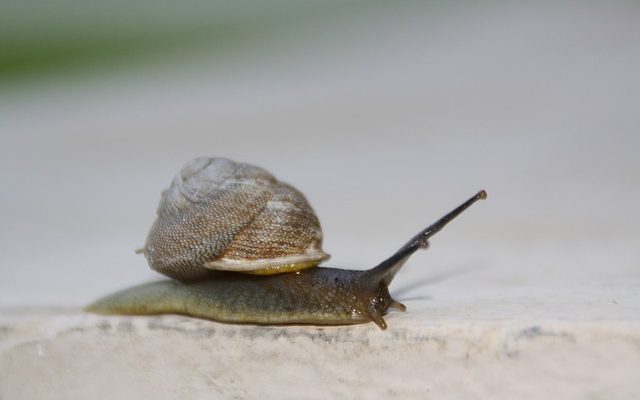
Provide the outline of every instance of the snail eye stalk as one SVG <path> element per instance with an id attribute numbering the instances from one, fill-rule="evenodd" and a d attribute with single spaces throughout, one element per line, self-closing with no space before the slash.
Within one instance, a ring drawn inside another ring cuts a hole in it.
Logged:
<path id="1" fill-rule="evenodd" d="M 444 228 L 450 222 L 473 204 L 479 200 L 483 200 L 487 198 L 487 194 L 485 190 L 481 190 L 476 194 L 437 221 L 420 232 L 411 239 L 394 254 L 390 257 L 368 272 L 373 279 L 378 279 L 388 285 L 390 284 L 396 274 L 411 255 L 419 249 L 424 249 L 428 248 L 430 238 Z"/>

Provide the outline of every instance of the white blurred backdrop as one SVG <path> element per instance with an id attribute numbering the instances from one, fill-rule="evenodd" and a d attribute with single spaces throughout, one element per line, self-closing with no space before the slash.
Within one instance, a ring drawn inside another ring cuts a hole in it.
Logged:
<path id="1" fill-rule="evenodd" d="M 67 69 L 12 75 L 0 88 L 0 306 L 79 306 L 106 292 L 158 277 L 133 250 L 143 244 L 161 193 L 184 162 L 199 155 L 220 156 L 260 165 L 305 193 L 321 219 L 331 265 L 364 268 L 377 263 L 419 230 L 481 188 L 490 196 L 436 237 L 430 250 L 415 257 L 396 287 L 410 287 L 418 274 L 426 280 L 453 270 L 506 266 L 495 277 L 514 283 L 533 268 L 563 277 L 558 285 L 580 279 L 581 268 L 616 270 L 621 280 L 637 286 L 640 213 L 637 209 L 640 177 L 640 3 L 607 1 L 601 2 L 456 3 L 452 4 L 408 2 L 387 5 L 281 2 L 273 11 L 257 4 L 225 14 L 203 13 L 201 4 L 174 14 L 162 7 L 148 24 L 147 41 L 168 41 L 174 26 L 207 25 L 207 17 L 229 22 L 234 40 L 208 33 L 164 51 L 133 51 L 108 62 L 100 59 Z M 122 24 L 104 24 L 106 32 L 132 26 L 130 36 L 140 35 L 138 8 L 130 10 L 131 19 L 107 15 Z"/>

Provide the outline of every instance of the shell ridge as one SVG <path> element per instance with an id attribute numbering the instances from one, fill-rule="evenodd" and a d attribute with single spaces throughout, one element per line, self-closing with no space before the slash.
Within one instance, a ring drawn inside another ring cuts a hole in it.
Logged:
<path id="1" fill-rule="evenodd" d="M 184 186 L 185 179 L 180 172 L 175 176 L 174 181 L 178 180 L 175 185 L 179 194 L 191 204 L 196 204 L 202 203 L 202 199 L 199 195 L 203 192 L 199 188 L 195 194 L 190 193 Z M 169 210 L 174 215 L 190 205 L 190 204 L 176 204 L 176 201 L 167 201 L 170 207 Z M 221 186 L 234 176 L 241 166 L 241 164 L 235 163 L 235 165 L 233 169 L 225 179 L 214 187 L 217 188 Z M 203 171 L 213 163 L 214 159 L 210 157 L 207 164 L 198 170 L 197 172 Z M 170 188 L 165 191 L 170 193 L 171 189 L 174 185 L 173 181 Z M 233 163 L 233 161 L 223 158 L 217 158 L 220 160 L 224 160 Z M 216 190 L 210 190 L 206 193 L 211 193 Z M 190 178 L 197 174 L 192 174 L 189 178 Z"/>
<path id="2" fill-rule="evenodd" d="M 236 240 L 219 256 L 205 264 L 205 268 L 242 271 L 249 272 L 269 268 L 272 272 L 280 268 L 270 269 L 282 265 L 289 266 L 283 270 L 296 270 L 309 267 L 311 263 L 316 265 L 330 257 L 321 249 L 322 235 L 318 219 L 302 193 L 287 183 L 276 180 L 273 194 L 262 210 L 253 218 L 252 222 L 236 233 Z M 277 207 L 270 206 L 277 203 Z"/>
<path id="3" fill-rule="evenodd" d="M 228 243 L 231 243 L 235 237 L 236 237 L 251 226 L 252 224 L 266 208 L 269 200 L 267 200 L 262 208 L 260 208 L 259 212 L 255 213 L 252 218 L 243 225 L 233 234 Z M 209 261 L 214 261 L 222 258 L 227 251 L 227 247 L 225 247 Z M 272 191 L 271 198 L 274 196 Z M 205 267 L 206 269 L 206 264 Z"/>
<path id="4" fill-rule="evenodd" d="M 185 197 L 192 203 L 197 203 L 201 200 L 199 196 L 202 192 L 199 188 L 193 195 L 187 191 L 180 190 L 181 194 Z M 221 186 L 233 176 L 237 171 L 240 166 L 236 165 L 231 173 L 220 183 L 216 185 L 216 188 Z M 206 170 L 213 162 L 214 159 L 208 159 L 207 165 L 201 168 L 198 172 Z M 227 160 L 226 158 L 221 160 Z"/>

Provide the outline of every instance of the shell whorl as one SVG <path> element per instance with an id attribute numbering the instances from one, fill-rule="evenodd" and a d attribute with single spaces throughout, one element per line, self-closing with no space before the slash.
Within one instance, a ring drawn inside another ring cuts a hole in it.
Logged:
<path id="1" fill-rule="evenodd" d="M 303 194 L 288 184 L 279 181 L 264 169 L 247 164 L 237 163 L 227 159 L 201 157 L 188 162 L 174 178 L 169 188 L 163 191 L 156 218 L 143 250 L 151 268 L 173 278 L 184 280 L 196 279 L 207 275 L 210 269 L 214 269 L 246 272 L 277 269 L 284 265 L 312 266 L 329 257 L 322 249 L 322 233 L 318 219 Z"/>

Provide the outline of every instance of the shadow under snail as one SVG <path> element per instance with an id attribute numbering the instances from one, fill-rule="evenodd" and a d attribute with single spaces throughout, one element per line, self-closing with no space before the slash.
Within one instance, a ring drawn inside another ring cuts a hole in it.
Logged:
<path id="1" fill-rule="evenodd" d="M 138 251 L 144 254 L 151 268 L 173 279 L 139 285 L 102 298 L 85 309 L 90 312 L 101 314 L 147 315 L 168 313 L 185 315 L 228 323 L 341 325 L 374 322 L 383 330 L 387 327 L 383 317 L 391 307 L 403 311 L 407 308 L 391 297 L 388 288 L 396 273 L 415 251 L 428 248 L 428 239 L 476 201 L 487 197 L 486 191 L 482 190 L 436 222 L 416 235 L 390 257 L 369 270 L 351 270 L 317 267 L 330 256 L 322 250 L 322 233 L 318 219 L 302 193 L 286 183 L 281 182 L 262 168 L 225 159 L 200 157 L 188 162 L 174 178 L 169 188 L 163 191 L 157 213 L 144 247 Z"/>

